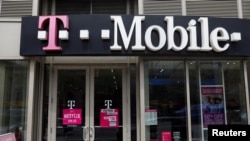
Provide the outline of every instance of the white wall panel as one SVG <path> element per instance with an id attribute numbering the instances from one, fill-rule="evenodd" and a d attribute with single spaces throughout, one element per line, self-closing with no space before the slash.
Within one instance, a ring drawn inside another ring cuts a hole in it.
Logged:
<path id="1" fill-rule="evenodd" d="M 21 27 L 21 23 L 19 22 L 0 22 L 0 59 L 14 59 L 23 58 L 19 55 L 20 45 L 20 39 Z"/>

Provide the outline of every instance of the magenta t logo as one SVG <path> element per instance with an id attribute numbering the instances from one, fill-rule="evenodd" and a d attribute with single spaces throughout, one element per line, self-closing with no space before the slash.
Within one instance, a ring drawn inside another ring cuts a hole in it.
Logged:
<path id="1" fill-rule="evenodd" d="M 58 28 L 57 30 L 58 22 L 59 21 L 61 21 L 63 23 L 63 27 L 66 29 L 70 28 L 69 27 L 69 23 L 68 16 L 64 16 L 64 15 L 62 16 L 40 16 L 39 19 L 39 23 L 38 27 L 40 30 L 44 29 L 45 25 L 48 24 L 49 24 L 48 39 L 48 45 L 43 47 L 43 50 L 46 51 L 61 51 L 62 49 L 61 47 L 57 45 L 58 33 Z"/>

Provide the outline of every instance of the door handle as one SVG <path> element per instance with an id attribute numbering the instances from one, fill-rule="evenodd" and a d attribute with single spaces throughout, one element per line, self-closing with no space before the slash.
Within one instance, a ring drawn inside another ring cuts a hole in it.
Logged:
<path id="1" fill-rule="evenodd" d="M 90 141 L 94 141 L 95 135 L 95 130 L 93 126 L 88 128 L 90 129 L 89 132 Z"/>
<path id="2" fill-rule="evenodd" d="M 87 141 L 88 139 L 88 137 L 89 127 L 83 127 L 83 137 L 84 141 Z"/>

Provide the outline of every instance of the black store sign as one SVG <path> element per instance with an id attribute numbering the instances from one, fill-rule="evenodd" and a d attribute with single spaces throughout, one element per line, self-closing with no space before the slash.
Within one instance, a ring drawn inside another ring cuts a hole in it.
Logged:
<path id="1" fill-rule="evenodd" d="M 57 15 L 55 16 L 34 16 L 22 18 L 20 55 L 25 56 L 106 56 L 206 56 L 250 56 L 250 21 L 245 19 L 227 18 L 198 17 L 190 16 L 175 16 L 153 15 Z"/>

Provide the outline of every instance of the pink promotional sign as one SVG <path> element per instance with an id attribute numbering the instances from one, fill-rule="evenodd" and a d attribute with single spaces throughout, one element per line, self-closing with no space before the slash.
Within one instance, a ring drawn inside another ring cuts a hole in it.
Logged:
<path id="1" fill-rule="evenodd" d="M 203 86 L 202 88 L 201 86 L 202 102 L 203 124 L 204 128 L 207 128 L 208 125 L 220 125 L 225 124 L 224 104 L 224 96 L 223 87 L 221 86 Z"/>
<path id="2" fill-rule="evenodd" d="M 162 132 L 162 141 L 172 141 L 172 136 L 170 131 L 164 131 L 166 132 Z"/>
<path id="3" fill-rule="evenodd" d="M 13 133 L 7 133 L 9 134 L 0 135 L 0 141 L 16 141 L 15 134 Z"/>
<path id="4" fill-rule="evenodd" d="M 106 128 L 114 127 L 118 127 L 119 125 L 119 114 L 118 109 L 101 109 L 100 112 L 100 126 Z"/>
<path id="5" fill-rule="evenodd" d="M 78 125 L 82 124 L 82 110 L 80 109 L 63 109 L 63 116 L 62 114 L 63 118 L 63 125 Z"/>

